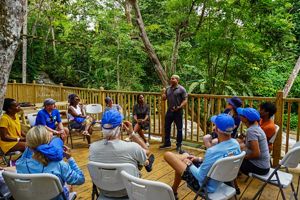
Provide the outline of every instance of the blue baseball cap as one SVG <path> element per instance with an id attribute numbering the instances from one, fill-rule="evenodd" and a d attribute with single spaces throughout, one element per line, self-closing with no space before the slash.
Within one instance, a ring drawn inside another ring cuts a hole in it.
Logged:
<path id="1" fill-rule="evenodd" d="M 259 121 L 260 119 L 260 115 L 258 111 L 256 109 L 247 107 L 248 108 L 238 108 L 237 111 L 238 115 L 242 116 L 246 118 L 250 121 L 254 122 L 255 121 Z"/>
<path id="2" fill-rule="evenodd" d="M 121 113 L 114 109 L 112 109 L 103 113 L 102 121 L 102 127 L 105 129 L 111 129 L 115 128 L 121 124 L 123 119 L 123 117 Z"/>
<path id="3" fill-rule="evenodd" d="M 233 98 L 227 99 L 227 102 L 231 105 L 236 109 L 242 106 L 242 100 L 240 98 L 236 97 L 231 97 Z"/>
<path id="4" fill-rule="evenodd" d="M 219 130 L 226 133 L 231 134 L 234 129 L 234 125 L 235 126 L 233 117 L 231 115 L 222 113 L 223 114 L 216 115 L 211 117 L 211 122 L 213 122 Z"/>

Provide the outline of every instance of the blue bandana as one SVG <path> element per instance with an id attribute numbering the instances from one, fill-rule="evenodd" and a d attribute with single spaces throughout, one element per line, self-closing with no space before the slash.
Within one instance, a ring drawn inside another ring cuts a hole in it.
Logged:
<path id="1" fill-rule="evenodd" d="M 54 137 L 49 144 L 43 144 L 37 147 L 36 150 L 37 151 L 41 153 L 51 161 L 59 161 L 63 159 L 63 142 L 60 138 Z"/>

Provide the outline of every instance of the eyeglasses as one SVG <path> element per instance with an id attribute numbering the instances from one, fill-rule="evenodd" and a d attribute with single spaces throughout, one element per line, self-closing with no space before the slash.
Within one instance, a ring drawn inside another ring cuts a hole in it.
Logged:
<path id="1" fill-rule="evenodd" d="M 76 98 L 75 101 L 80 101 L 80 99 L 78 98 Z"/>

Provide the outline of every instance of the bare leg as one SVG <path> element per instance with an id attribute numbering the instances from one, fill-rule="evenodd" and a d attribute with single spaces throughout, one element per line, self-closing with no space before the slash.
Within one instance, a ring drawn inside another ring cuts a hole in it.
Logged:
<path id="1" fill-rule="evenodd" d="M 138 144 L 144 149 L 148 151 L 148 148 L 144 141 L 141 139 L 136 135 L 131 135 L 130 138 L 132 141 Z"/>
<path id="2" fill-rule="evenodd" d="M 183 160 L 186 156 L 187 155 L 181 156 L 179 156 L 171 152 L 167 152 L 164 154 L 164 158 L 169 165 L 175 170 L 175 176 L 172 188 L 174 193 L 177 193 L 177 190 L 181 181 L 181 176 L 182 174 L 185 170 L 187 166 L 183 161 Z"/>
<path id="3" fill-rule="evenodd" d="M 144 135 L 144 131 L 143 131 L 138 123 L 134 126 L 134 132 L 138 133 L 141 138 L 142 138 L 145 143 L 147 143 L 147 141 Z"/>
<path id="4" fill-rule="evenodd" d="M 18 142 L 15 146 L 11 148 L 8 152 L 21 151 L 22 153 L 25 149 L 26 147 L 25 144 L 27 143 L 23 142 Z"/>

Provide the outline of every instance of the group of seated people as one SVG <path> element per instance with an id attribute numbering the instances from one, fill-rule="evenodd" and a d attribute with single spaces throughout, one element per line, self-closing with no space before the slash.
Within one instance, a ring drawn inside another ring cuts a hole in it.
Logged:
<path id="1" fill-rule="evenodd" d="M 51 173 L 58 176 L 64 188 L 64 192 L 67 198 L 72 185 L 79 185 L 84 183 L 85 179 L 83 173 L 71 156 L 70 149 L 64 143 L 69 131 L 63 126 L 59 111 L 55 107 L 55 100 L 49 98 L 44 101 L 44 108 L 38 112 L 35 125 L 28 131 L 26 135 L 22 132 L 18 114 L 20 111 L 20 105 L 13 99 L 6 98 L 4 102 L 4 114 L 0 120 L 1 149 L 5 154 L 14 151 L 19 151 L 23 152 L 22 156 L 17 160 L 16 165 L 17 173 L 24 173 L 28 174 L 37 173 Z M 151 172 L 154 160 L 154 156 L 149 150 L 145 142 L 133 130 L 132 122 L 127 121 L 123 122 L 120 106 L 111 106 L 112 100 L 106 97 L 107 106 L 102 117 L 102 124 L 104 139 L 93 143 L 90 147 L 90 161 L 112 163 L 116 162 L 121 163 L 132 163 L 140 169 L 145 166 L 146 171 Z M 71 127 L 82 129 L 85 136 L 90 136 L 89 129 L 94 121 L 92 117 L 85 115 L 82 105 L 79 104 L 80 98 L 76 95 L 72 93 L 69 97 L 68 115 L 70 119 Z M 120 134 L 122 130 L 126 131 L 129 137 L 132 142 L 125 142 L 120 139 Z M 115 192 L 111 194 L 109 192 L 103 191 L 107 196 L 124 196 L 124 191 Z"/>
<path id="2" fill-rule="evenodd" d="M 246 155 L 241 167 L 240 171 L 246 175 L 251 172 L 263 175 L 268 173 L 270 168 L 270 158 L 268 141 L 275 132 L 275 124 L 271 118 L 277 110 L 273 103 L 267 102 L 260 105 L 260 112 L 252 108 L 241 108 L 242 102 L 238 97 L 229 98 L 226 110 L 222 113 L 212 117 L 211 121 L 215 126 L 211 135 L 203 137 L 207 150 L 204 158 L 198 157 L 185 153 L 181 155 L 170 152 L 164 153 L 164 159 L 175 171 L 175 176 L 172 188 L 176 198 L 177 190 L 182 179 L 197 191 L 201 186 L 210 168 L 217 160 L 230 155 L 237 155 L 246 150 Z M 71 156 L 70 149 L 64 145 L 64 141 L 68 135 L 68 129 L 64 128 L 58 111 L 55 107 L 55 102 L 52 98 L 44 100 L 44 108 L 38 112 L 35 126 L 30 129 L 26 135 L 21 130 L 19 118 L 17 114 L 20 110 L 19 104 L 13 99 L 5 99 L 3 108 L 5 112 L 0 120 L 1 150 L 5 153 L 13 151 L 23 151 L 22 155 L 16 162 L 17 173 L 51 173 L 58 176 L 64 188 L 65 193 L 67 197 L 72 186 L 69 186 L 83 184 L 85 180 L 83 173 Z M 133 113 L 133 123 L 123 120 L 122 109 L 109 98 L 105 99 L 107 106 L 103 114 L 101 123 L 104 139 L 91 144 L 89 150 L 89 160 L 104 163 L 131 163 L 140 169 L 144 166 L 147 171 L 151 171 L 155 156 L 150 151 L 144 133 L 149 127 L 149 106 L 145 103 L 143 95 L 138 95 L 136 104 Z M 90 136 L 90 126 L 95 122 L 93 118 L 84 114 L 84 110 L 77 95 L 73 94 L 69 96 L 68 113 L 73 127 L 82 129 L 85 136 Z M 126 190 L 120 191 L 102 191 L 106 196 L 113 197 L 126 196 Z M 214 192 L 218 185 L 218 181 L 210 180 L 207 187 L 208 192 Z M 237 136 L 237 131 L 241 121 L 247 128 L 246 135 Z M 120 136 L 122 131 L 126 131 L 131 142 L 122 141 Z"/>
<path id="3" fill-rule="evenodd" d="M 212 134 L 206 135 L 204 137 L 204 143 L 207 150 L 204 158 L 191 155 L 185 153 L 182 155 L 175 154 L 171 152 L 166 152 L 164 158 L 175 171 L 175 178 L 172 187 L 174 194 L 177 200 L 177 190 L 181 180 L 185 180 L 187 184 L 197 191 L 204 182 L 206 176 L 209 170 L 216 161 L 227 156 L 240 154 L 243 151 L 247 152 L 240 168 L 240 172 L 246 175 L 253 173 L 261 175 L 266 175 L 270 169 L 270 152 L 272 149 L 272 144 L 269 144 L 269 141 L 274 134 L 276 130 L 274 122 L 272 118 L 276 112 L 276 108 L 274 104 L 269 102 L 265 102 L 260 105 L 259 111 L 251 107 L 241 108 L 242 102 L 238 97 L 234 97 L 227 100 L 228 104 L 225 112 L 211 118 L 211 122 L 213 122 L 215 126 Z M 209 180 L 207 187 L 208 192 L 214 192 L 217 188 L 218 182 L 214 180 Z M 246 133 L 247 134 L 238 136 L 236 132 L 240 124 L 241 121 L 247 128 Z M 235 187 L 238 195 L 240 192 L 236 180 L 234 187 Z"/>

